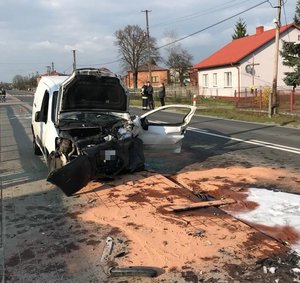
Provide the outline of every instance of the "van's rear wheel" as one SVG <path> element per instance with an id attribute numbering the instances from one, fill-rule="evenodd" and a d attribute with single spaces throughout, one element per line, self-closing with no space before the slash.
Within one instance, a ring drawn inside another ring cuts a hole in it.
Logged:
<path id="1" fill-rule="evenodd" d="M 42 153 L 39 147 L 36 142 L 35 138 L 33 136 L 33 150 L 35 155 L 42 155 Z"/>

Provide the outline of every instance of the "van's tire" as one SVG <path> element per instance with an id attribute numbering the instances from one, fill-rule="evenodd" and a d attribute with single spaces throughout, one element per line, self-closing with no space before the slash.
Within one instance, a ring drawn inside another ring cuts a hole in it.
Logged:
<path id="1" fill-rule="evenodd" d="M 42 155 L 42 153 L 39 147 L 36 143 L 36 141 L 34 137 L 33 138 L 33 150 L 35 155 Z"/>

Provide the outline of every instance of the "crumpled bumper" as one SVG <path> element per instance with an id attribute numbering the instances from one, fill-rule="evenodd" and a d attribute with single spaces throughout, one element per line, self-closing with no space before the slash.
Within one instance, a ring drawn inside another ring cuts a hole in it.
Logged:
<path id="1" fill-rule="evenodd" d="M 49 173 L 47 180 L 48 181 L 57 186 L 69 197 L 87 185 L 89 181 L 102 177 L 113 176 L 123 172 L 132 172 L 140 170 L 144 168 L 144 162 L 145 162 L 143 150 L 143 144 L 141 140 L 137 138 L 131 138 L 119 141 L 110 141 L 84 150 L 83 155 L 80 155 L 64 166 Z"/>
<path id="2" fill-rule="evenodd" d="M 47 180 L 48 181 L 57 186 L 68 196 L 70 196 L 78 191 L 83 187 L 90 181 L 91 177 L 91 165 L 88 156 L 82 155 L 71 161 L 71 162 L 59 169 L 56 169 L 49 173 Z"/>

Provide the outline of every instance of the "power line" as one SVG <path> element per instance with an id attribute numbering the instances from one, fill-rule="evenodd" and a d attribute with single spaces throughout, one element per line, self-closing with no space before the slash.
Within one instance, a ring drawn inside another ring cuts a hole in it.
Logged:
<path id="1" fill-rule="evenodd" d="M 174 41 L 161 46 L 156 49 L 160 49 L 168 46 L 178 42 L 195 35 L 204 31 L 208 29 L 218 25 L 224 22 L 242 14 L 259 6 L 267 2 L 270 2 L 267 0 L 262 2 L 261 2 L 247 9 L 233 15 L 218 22 L 202 29 L 188 35 L 178 39 Z"/>
<path id="2" fill-rule="evenodd" d="M 226 21 L 242 14 L 259 6 L 267 2 L 269 2 L 269 0 L 265 0 L 265 1 L 259 3 L 244 10 L 231 16 L 220 21 L 216 23 L 204 28 L 200 30 L 190 34 L 186 36 L 169 43 L 166 44 L 159 47 L 156 48 L 159 49 L 160 49 L 176 43 L 190 37 L 202 32 L 206 30 L 222 23 Z M 97 65 L 106 65 L 114 63 L 121 62 L 122 60 L 120 59 L 118 60 L 101 64 L 94 64 Z"/>
<path id="3" fill-rule="evenodd" d="M 197 17 L 206 15 L 214 13 L 227 8 L 236 7 L 236 4 L 231 5 L 227 6 L 229 4 L 238 0 L 233 0 L 226 3 L 224 3 L 218 6 L 218 8 L 211 8 L 190 14 L 177 18 L 172 19 L 174 20 L 170 20 L 162 22 L 152 25 L 152 28 L 164 26 L 181 22 L 191 20 Z M 245 1 L 242 1 L 238 4 L 241 4 L 245 2 L 250 2 L 247 0 L 243 0 Z"/>
<path id="4" fill-rule="evenodd" d="M 176 43 L 185 39 L 191 37 L 195 35 L 211 28 L 218 25 L 235 17 L 240 15 L 257 7 L 263 4 L 268 2 L 271 6 L 271 7 L 275 8 L 272 5 L 269 0 L 265 0 L 240 12 L 233 15 L 215 23 L 204 28 L 188 35 L 178 39 L 174 41 L 161 46 L 157 47 L 157 49 L 160 49 Z M 118 59 L 116 60 L 110 61 L 96 64 L 82 65 L 78 65 L 82 67 L 87 66 L 92 66 L 107 65 L 117 63 L 122 61 L 122 59 Z M 6 63 L 0 62 L 0 64 L 18 64 L 16 63 Z M 20 63 L 23 64 L 36 64 L 34 63 Z M 66 71 L 71 68 L 72 67 L 68 67 L 66 70 Z M 231 1 L 227 3 L 234 2 L 232 1 Z M 42 63 L 37 63 L 40 64 L 44 64 Z"/>
<path id="5" fill-rule="evenodd" d="M 233 15 L 220 21 L 216 23 L 206 27 L 202 29 L 188 35 L 174 41 L 161 46 L 157 47 L 157 49 L 160 49 L 176 43 L 190 37 L 202 32 L 220 24 L 235 17 L 240 15 L 257 7 L 267 2 L 269 2 L 269 0 L 265 0 L 240 12 Z M 105 63 L 105 64 L 116 63 L 122 61 L 121 59 L 114 61 Z M 101 65 L 99 64 L 98 64 L 96 65 Z"/>

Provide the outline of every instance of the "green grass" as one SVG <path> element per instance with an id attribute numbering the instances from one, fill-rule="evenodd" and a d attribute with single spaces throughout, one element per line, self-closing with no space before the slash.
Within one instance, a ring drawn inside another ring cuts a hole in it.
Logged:
<path id="1" fill-rule="evenodd" d="M 281 126 L 300 127 L 300 115 L 293 115 L 277 114 L 272 116 L 272 118 L 269 118 L 267 113 L 256 112 L 252 111 L 240 110 L 232 108 L 232 109 L 217 107 L 219 108 L 203 108 L 196 110 L 196 114 L 200 115 L 204 115 L 217 117 L 244 121 L 264 123 L 279 125 Z"/>

